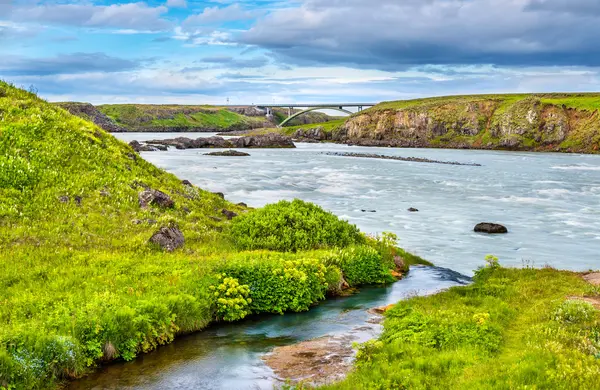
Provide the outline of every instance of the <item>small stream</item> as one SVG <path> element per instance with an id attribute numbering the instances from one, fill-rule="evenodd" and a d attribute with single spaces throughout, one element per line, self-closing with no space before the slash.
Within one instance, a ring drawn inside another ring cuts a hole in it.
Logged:
<path id="1" fill-rule="evenodd" d="M 289 345 L 323 336 L 350 336 L 353 340 L 361 342 L 377 337 L 381 331 L 381 325 L 371 324 L 367 321 L 373 317 L 367 309 L 390 304 L 417 295 L 427 295 L 449 287 L 470 283 L 470 278 L 453 271 L 441 268 L 416 266 L 405 279 L 386 287 L 366 287 L 353 296 L 328 300 L 313 308 L 308 312 L 256 317 L 236 323 L 216 325 L 202 332 L 179 338 L 173 343 L 148 354 L 142 355 L 132 362 L 111 364 L 99 370 L 91 376 L 72 383 L 68 388 L 72 390 L 97 389 L 175 389 L 183 390 L 202 389 L 271 389 L 280 382 L 273 372 L 260 358 L 276 347 Z"/>

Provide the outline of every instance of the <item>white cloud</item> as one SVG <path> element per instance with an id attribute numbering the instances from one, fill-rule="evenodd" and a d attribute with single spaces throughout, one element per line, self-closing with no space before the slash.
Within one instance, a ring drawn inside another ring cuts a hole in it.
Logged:
<path id="1" fill-rule="evenodd" d="M 190 16 L 184 20 L 183 24 L 184 28 L 190 28 L 196 26 L 205 24 L 218 23 L 232 21 L 253 19 L 262 13 L 256 11 L 246 10 L 236 3 L 225 7 L 208 7 L 198 14 Z"/>
<path id="2" fill-rule="evenodd" d="M 89 4 L 62 4 L 40 5 L 29 7 L 15 7 L 10 18 L 15 21 L 58 24 L 83 27 L 106 28 L 113 28 L 157 31 L 169 28 L 171 23 L 160 16 L 168 12 L 168 8 L 164 6 L 151 7 L 141 1 L 137 3 L 115 4 L 104 6 L 100 6 Z"/>
<path id="3" fill-rule="evenodd" d="M 166 5 L 167 7 L 172 8 L 187 8 L 187 4 L 186 0 L 167 0 Z"/>

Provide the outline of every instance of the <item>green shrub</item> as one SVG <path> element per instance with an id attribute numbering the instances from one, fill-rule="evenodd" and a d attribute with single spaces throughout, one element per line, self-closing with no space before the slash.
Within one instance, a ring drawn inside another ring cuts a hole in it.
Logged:
<path id="1" fill-rule="evenodd" d="M 218 275 L 218 279 L 222 282 L 217 286 L 211 286 L 211 290 L 214 290 L 214 295 L 217 302 L 217 318 L 226 321 L 234 321 L 245 318 L 250 313 L 249 306 L 252 302 L 252 300 L 249 296 L 250 290 L 248 285 L 241 285 L 237 279 L 228 277 L 225 275 Z"/>
<path id="2" fill-rule="evenodd" d="M 558 322 L 568 324 L 581 324 L 590 321 L 597 313 L 596 309 L 590 303 L 578 300 L 574 300 L 570 299 L 563 302 L 554 312 L 552 316 L 553 319 Z"/>
<path id="3" fill-rule="evenodd" d="M 333 264 L 340 268 L 347 282 L 352 286 L 368 284 L 389 283 L 395 280 L 391 275 L 390 271 L 393 267 L 378 251 L 370 246 L 360 245 L 338 250 L 337 252 L 332 253 L 330 257 L 326 260 L 326 264 Z"/>
<path id="4" fill-rule="evenodd" d="M 221 271 L 229 276 L 237 279 L 241 283 L 249 286 L 250 294 L 249 310 L 253 313 L 277 313 L 282 314 L 287 311 L 299 312 L 308 310 L 310 306 L 325 298 L 325 293 L 328 287 L 326 279 L 327 268 L 320 260 L 312 258 L 292 258 L 265 253 L 248 253 L 230 259 L 222 266 Z"/>
<path id="5" fill-rule="evenodd" d="M 319 206 L 299 200 L 295 200 L 291 202 L 284 201 L 258 209 L 234 219 L 231 228 L 231 234 L 237 246 L 243 249 L 266 249 L 280 251 L 295 251 L 347 246 L 366 242 L 365 238 L 355 226 L 339 219 L 334 215 L 325 211 Z"/>

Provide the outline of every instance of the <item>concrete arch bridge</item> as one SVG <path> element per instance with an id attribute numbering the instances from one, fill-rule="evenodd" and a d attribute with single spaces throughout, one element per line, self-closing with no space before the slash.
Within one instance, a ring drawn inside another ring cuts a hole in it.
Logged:
<path id="1" fill-rule="evenodd" d="M 366 107 L 371 107 L 376 105 L 378 103 L 329 103 L 325 104 L 275 104 L 257 105 L 257 107 L 266 111 L 266 116 L 271 119 L 273 115 L 273 108 L 288 108 L 288 118 L 279 124 L 279 127 L 283 127 L 289 123 L 292 120 L 308 112 L 325 109 L 338 111 L 347 114 L 351 114 L 355 113 L 347 109 L 356 107 L 358 112 L 362 111 Z M 295 109 L 303 109 L 298 112 L 294 112 Z"/>

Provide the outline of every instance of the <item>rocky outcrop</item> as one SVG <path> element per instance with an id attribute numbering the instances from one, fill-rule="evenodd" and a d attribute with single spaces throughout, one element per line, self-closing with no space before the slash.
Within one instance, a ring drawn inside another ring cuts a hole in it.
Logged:
<path id="1" fill-rule="evenodd" d="M 442 161 L 423 158 L 411 157 L 390 156 L 374 154 L 364 153 L 357 153 L 335 152 L 327 152 L 326 155 L 332 156 L 345 157 L 366 158 L 379 159 L 401 161 L 408 162 L 429 163 L 449 165 L 474 166 L 478 167 L 482 165 L 473 163 L 465 163 L 450 161 Z M 419 211 L 415 209 L 413 209 L 409 209 L 409 211 Z"/>
<path id="2" fill-rule="evenodd" d="M 129 144 L 136 152 L 159 151 L 164 151 L 168 150 L 168 147 L 163 145 L 159 145 L 143 144 L 135 140 L 129 143 Z"/>
<path id="3" fill-rule="evenodd" d="M 475 226 L 474 231 L 479 233 L 494 234 L 504 234 L 508 233 L 508 229 L 504 226 L 499 224 L 491 223 L 481 223 Z"/>
<path id="4" fill-rule="evenodd" d="M 296 148 L 291 138 L 275 133 L 270 133 L 265 135 L 249 136 L 231 139 L 225 139 L 221 137 L 208 137 L 193 139 L 182 137 L 172 139 L 148 141 L 147 144 L 173 146 L 180 149 L 215 148 Z"/>
<path id="5" fill-rule="evenodd" d="M 266 115 L 266 111 L 255 106 L 242 106 L 238 107 L 228 107 L 228 110 L 235 113 L 246 116 L 251 117 L 265 117 Z"/>
<path id="6" fill-rule="evenodd" d="M 92 122 L 108 132 L 124 132 L 128 130 L 118 125 L 107 116 L 101 112 L 94 106 L 92 104 L 86 103 L 65 102 L 63 103 L 56 103 L 56 104 L 70 113 Z"/>
<path id="7" fill-rule="evenodd" d="M 228 151 L 205 153 L 204 155 L 211 156 L 215 156 L 234 157 L 244 157 L 249 156 L 251 155 L 247 153 L 234 150 L 226 150 Z"/>
<path id="8" fill-rule="evenodd" d="M 559 103 L 572 95 L 535 95 L 525 96 L 505 95 L 438 98 L 402 102 L 386 103 L 354 115 L 343 124 L 337 134 L 337 141 L 360 146 L 425 147 L 436 147 L 466 149 L 491 149 L 592 152 L 600 148 L 600 116 L 597 110 L 582 110 L 568 107 Z"/>
<path id="9" fill-rule="evenodd" d="M 146 208 L 150 205 L 154 205 L 163 208 L 173 208 L 175 204 L 173 200 L 166 194 L 160 191 L 151 189 L 147 189 L 139 193 L 138 198 L 140 207 Z"/>
<path id="10" fill-rule="evenodd" d="M 175 226 L 169 227 L 161 227 L 150 239 L 150 243 L 160 246 L 164 251 L 171 252 L 179 248 L 183 247 L 185 241 L 183 233 Z"/>

